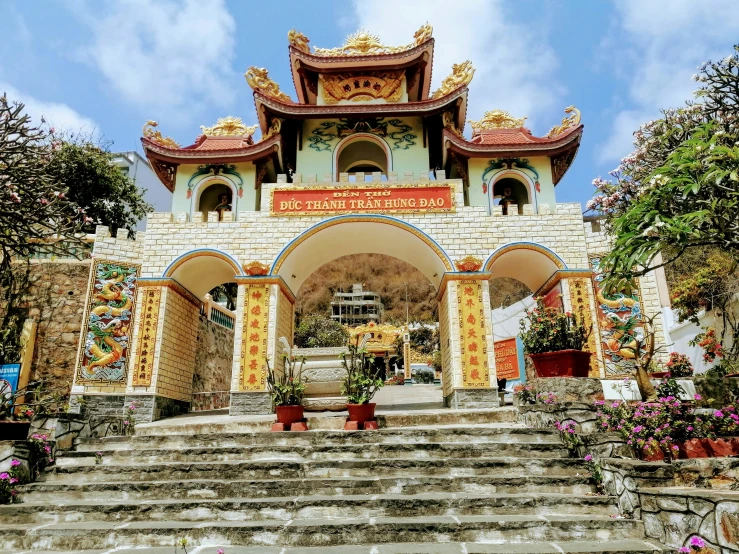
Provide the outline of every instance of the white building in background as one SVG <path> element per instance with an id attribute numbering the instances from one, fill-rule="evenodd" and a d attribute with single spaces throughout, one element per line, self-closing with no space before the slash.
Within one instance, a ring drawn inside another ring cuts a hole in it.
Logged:
<path id="1" fill-rule="evenodd" d="M 157 212 L 166 211 L 170 209 L 172 202 L 172 193 L 161 185 L 149 162 L 135 151 L 129 151 L 125 152 L 118 152 L 112 153 L 112 161 L 123 173 L 128 175 L 134 182 L 139 189 L 145 190 L 144 199 L 154 207 L 153 212 Z M 136 231 L 144 231 L 146 228 L 146 217 L 138 223 Z"/>
<path id="2" fill-rule="evenodd" d="M 333 301 L 331 302 L 332 312 L 332 319 L 347 325 L 357 325 L 371 322 L 380 323 L 384 310 L 384 306 L 381 301 L 380 295 L 371 291 L 365 291 L 362 284 L 353 284 L 350 292 L 338 291 L 334 293 Z"/>

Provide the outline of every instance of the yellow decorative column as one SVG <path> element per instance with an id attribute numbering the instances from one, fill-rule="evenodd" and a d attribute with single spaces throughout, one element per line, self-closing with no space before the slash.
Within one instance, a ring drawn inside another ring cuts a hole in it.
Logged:
<path id="1" fill-rule="evenodd" d="M 499 406 L 497 387 L 488 281 L 491 274 L 477 271 L 482 262 L 471 271 L 446 274 L 441 282 L 439 311 L 442 346 L 442 385 L 445 404 L 453 408 L 483 408 Z M 458 262 L 457 267 L 467 269 L 464 265 Z"/>
<path id="2" fill-rule="evenodd" d="M 234 355 L 230 410 L 230 415 L 262 414 L 271 413 L 272 409 L 271 399 L 267 387 L 267 377 L 268 365 L 278 370 L 282 369 L 282 346 L 279 342 L 280 337 L 285 337 L 290 344 L 293 339 L 294 306 L 295 298 L 280 277 L 265 275 L 254 275 L 238 278 L 237 316 L 235 328 Z"/>

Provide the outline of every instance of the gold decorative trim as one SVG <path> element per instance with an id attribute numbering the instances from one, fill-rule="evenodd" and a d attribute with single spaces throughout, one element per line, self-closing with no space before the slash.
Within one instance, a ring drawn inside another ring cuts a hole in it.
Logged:
<path id="1" fill-rule="evenodd" d="M 433 27 L 426 23 L 415 32 L 413 42 L 406 45 L 393 47 L 382 44 L 378 36 L 361 29 L 354 34 L 348 36 L 343 46 L 331 49 L 314 47 L 314 54 L 320 56 L 336 57 L 347 56 L 358 56 L 392 54 L 404 52 L 422 44 L 431 39 Z M 307 44 L 308 40 L 301 34 L 296 31 L 296 44 L 288 33 L 288 38 L 295 47 L 304 52 L 309 53 Z"/>
<path id="2" fill-rule="evenodd" d="M 158 122 L 152 120 L 148 120 L 142 130 L 142 136 L 167 148 L 179 149 L 180 145 L 175 140 L 170 137 L 164 137 L 159 130 L 155 130 L 154 128 L 158 127 Z"/>
<path id="3" fill-rule="evenodd" d="M 254 91 L 258 91 L 265 95 L 284 102 L 292 102 L 291 98 L 286 94 L 280 91 L 279 85 L 269 78 L 267 69 L 251 66 L 245 74 L 247 82 Z"/>
<path id="4" fill-rule="evenodd" d="M 463 272 L 476 272 L 480 270 L 483 264 L 482 260 L 473 256 L 469 255 L 457 261 L 456 260 L 455 265 L 458 271 Z"/>
<path id="5" fill-rule="evenodd" d="M 482 288 L 486 283 L 478 279 L 474 281 L 467 282 L 459 287 L 457 297 L 459 323 L 461 363 L 463 386 L 469 388 L 490 388 L 490 371 L 487 344 L 487 333 Z"/>
<path id="6" fill-rule="evenodd" d="M 543 254 L 551 260 L 556 265 L 558 269 L 565 269 L 565 264 L 548 249 L 542 246 L 526 243 L 516 243 L 502 247 L 494 253 L 492 257 L 488 259 L 485 265 L 485 270 L 489 271 L 495 261 L 505 253 L 512 250 L 521 249 L 532 250 Z"/>
<path id="7" fill-rule="evenodd" d="M 132 378 L 132 386 L 140 386 L 147 387 L 151 386 L 156 350 L 156 342 L 162 289 L 161 288 L 149 288 L 142 291 L 142 313 L 140 317 L 140 323 L 136 354 L 136 366 Z"/>
<path id="8" fill-rule="evenodd" d="M 591 270 L 586 270 L 575 269 L 571 270 L 558 270 L 550 276 L 538 290 L 534 292 L 533 296 L 543 296 L 549 292 L 563 279 L 585 277 L 592 277 L 593 273 Z"/>
<path id="9" fill-rule="evenodd" d="M 572 114 L 568 117 L 564 117 L 562 120 L 561 125 L 552 127 L 546 136 L 548 138 L 554 138 L 564 133 L 570 129 L 579 126 L 581 121 L 581 115 L 579 110 L 572 105 L 563 110 L 568 114 Z"/>
<path id="10" fill-rule="evenodd" d="M 235 280 L 237 284 L 244 284 L 248 285 L 256 283 L 265 284 L 277 284 L 282 292 L 293 305 L 296 303 L 296 296 L 290 289 L 280 275 L 265 275 L 263 276 L 237 276 Z"/>
<path id="11" fill-rule="evenodd" d="M 278 273 L 284 260 L 301 244 L 306 240 L 317 233 L 327 228 L 337 225 L 347 223 L 365 222 L 380 223 L 394 226 L 402 229 L 414 235 L 421 240 L 435 252 L 442 262 L 448 271 L 453 271 L 453 267 L 446 253 L 433 241 L 420 231 L 416 229 L 408 223 L 397 220 L 386 218 L 367 216 L 341 217 L 325 221 L 307 230 L 293 240 L 280 254 L 273 266 L 273 274 Z"/>
<path id="12" fill-rule="evenodd" d="M 444 128 L 455 134 L 458 138 L 465 139 L 461 131 L 457 126 L 454 116 L 453 112 L 445 111 L 442 116 L 442 120 Z"/>
<path id="13" fill-rule="evenodd" d="M 253 261 L 248 264 L 244 266 L 245 271 L 247 275 L 252 276 L 261 276 L 269 274 L 269 265 L 265 264 L 258 261 Z"/>
<path id="14" fill-rule="evenodd" d="M 246 139 L 251 138 L 258 128 L 258 125 L 249 126 L 245 126 L 241 118 L 230 116 L 218 119 L 215 125 L 208 127 L 200 126 L 203 135 L 216 137 L 223 136 L 238 136 Z"/>
<path id="15" fill-rule="evenodd" d="M 431 95 L 430 99 L 436 99 L 447 95 L 457 89 L 470 83 L 474 75 L 475 70 L 470 61 L 468 60 L 459 64 L 453 64 L 452 73 L 443 80 L 439 88 Z"/>
<path id="16" fill-rule="evenodd" d="M 445 294 L 450 281 L 474 281 L 481 280 L 486 281 L 492 278 L 492 274 L 488 272 L 460 273 L 452 272 L 444 274 L 437 290 L 437 301 L 441 302 Z"/>
<path id="17" fill-rule="evenodd" d="M 354 74 L 350 73 L 340 74 L 324 74 L 321 78 L 324 93 L 324 99 L 327 104 L 334 104 L 344 100 L 350 100 L 356 102 L 365 102 L 383 98 L 388 102 L 398 102 L 401 98 L 403 90 L 402 86 L 403 71 L 388 71 L 369 74 Z"/>
<path id="18" fill-rule="evenodd" d="M 278 119 L 274 119 L 268 130 L 266 134 L 262 135 L 259 142 L 265 141 L 276 135 L 280 132 L 281 128 L 281 121 Z"/>
<path id="19" fill-rule="evenodd" d="M 474 131 L 484 130 L 503 129 L 518 129 L 524 127 L 524 123 L 527 117 L 519 118 L 514 118 L 508 111 L 502 110 L 494 110 L 485 112 L 482 119 L 478 121 L 468 120 Z"/>
<path id="20" fill-rule="evenodd" d="M 196 250 L 188 253 L 184 254 L 171 263 L 169 267 L 165 271 L 164 278 L 171 277 L 178 268 L 185 262 L 197 257 L 206 256 L 217 258 L 227 262 L 232 268 L 237 276 L 244 273 L 240 265 L 229 256 L 221 252 L 213 250 Z"/>
<path id="21" fill-rule="evenodd" d="M 598 344 L 600 340 L 599 326 L 595 322 L 591 308 L 591 300 L 593 293 L 592 279 L 588 277 L 586 278 L 575 278 L 568 280 L 570 293 L 570 300 L 572 308 L 572 312 L 576 315 L 586 328 L 591 330 L 590 334 L 588 338 L 586 350 L 592 353 L 590 361 L 590 367 L 589 376 L 596 378 L 602 377 L 598 361 Z"/>
<path id="22" fill-rule="evenodd" d="M 290 45 L 301 51 L 306 53 L 310 53 L 310 48 L 308 44 L 310 41 L 305 35 L 293 28 L 288 33 L 288 40 Z"/>

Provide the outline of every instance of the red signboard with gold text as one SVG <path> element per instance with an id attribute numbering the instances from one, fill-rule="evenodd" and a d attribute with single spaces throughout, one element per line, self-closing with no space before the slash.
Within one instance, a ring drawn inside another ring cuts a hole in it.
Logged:
<path id="1" fill-rule="evenodd" d="M 349 185 L 345 187 L 301 187 L 279 188 L 271 190 L 271 215 L 282 216 L 325 215 L 345 213 L 405 213 L 450 212 L 455 210 L 453 188 L 449 185 L 404 185 Z"/>
<path id="2" fill-rule="evenodd" d="M 494 342 L 496 372 L 498 379 L 516 380 L 520 379 L 520 375 L 516 337 L 504 340 Z"/>

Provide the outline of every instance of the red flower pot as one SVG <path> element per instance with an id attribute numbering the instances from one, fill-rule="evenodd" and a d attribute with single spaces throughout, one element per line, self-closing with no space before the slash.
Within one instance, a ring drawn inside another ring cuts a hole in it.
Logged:
<path id="1" fill-rule="evenodd" d="M 694 438 L 685 442 L 680 449 L 681 457 L 692 459 L 693 458 L 706 458 L 711 456 L 706 450 L 701 439 Z"/>
<path id="2" fill-rule="evenodd" d="M 290 424 L 298 422 L 304 419 L 303 410 L 303 405 L 289 405 L 285 406 L 276 406 L 277 423 Z"/>
<path id="3" fill-rule="evenodd" d="M 0 440 L 27 440 L 31 423 L 27 421 L 0 421 Z"/>
<path id="4" fill-rule="evenodd" d="M 703 439 L 702 441 L 706 450 L 710 452 L 713 457 L 725 457 L 733 455 L 733 448 L 730 440 L 720 439 Z"/>
<path id="5" fill-rule="evenodd" d="M 375 411 L 376 403 L 368 403 L 366 404 L 347 404 L 347 408 L 349 415 L 349 420 L 361 423 L 375 419 Z"/>
<path id="6" fill-rule="evenodd" d="M 563 351 L 535 354 L 529 354 L 532 360 L 538 377 L 588 377 L 589 374 L 591 353 L 578 350 L 563 350 Z"/>
<path id="7" fill-rule="evenodd" d="M 646 447 L 643 449 L 644 461 L 651 462 L 664 461 L 665 457 L 664 453 L 661 448 L 654 446 L 651 448 Z"/>
<path id="8" fill-rule="evenodd" d="M 671 374 L 668 373 L 670 372 L 654 372 L 649 375 L 653 378 L 658 379 L 664 378 Z"/>

